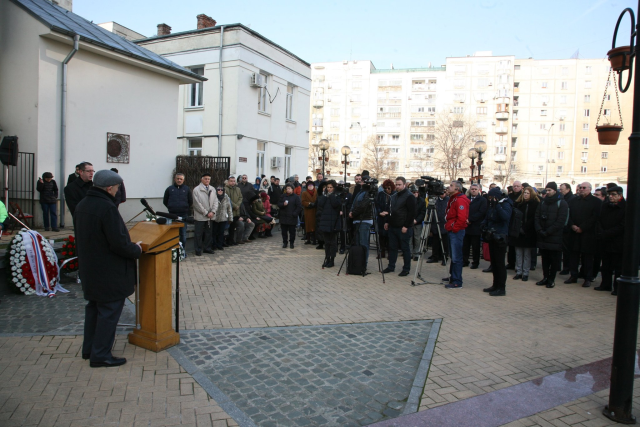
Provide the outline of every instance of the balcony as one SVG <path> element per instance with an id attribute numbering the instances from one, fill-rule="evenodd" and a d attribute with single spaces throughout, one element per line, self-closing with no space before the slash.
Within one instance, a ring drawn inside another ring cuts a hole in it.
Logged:
<path id="1" fill-rule="evenodd" d="M 496 115 L 496 119 L 499 120 L 508 120 L 509 116 L 509 113 L 507 112 L 497 112 Z"/>
<path id="2" fill-rule="evenodd" d="M 427 90 L 427 85 L 423 84 L 415 84 L 413 85 L 412 86 L 412 91 L 423 91 Z"/>
<path id="3" fill-rule="evenodd" d="M 402 102 L 402 100 L 400 99 L 378 99 L 377 102 L 378 105 L 400 105 Z"/>
<path id="4" fill-rule="evenodd" d="M 496 103 L 499 104 L 510 104 L 511 101 L 509 97 L 497 97 L 496 99 Z"/>
<path id="5" fill-rule="evenodd" d="M 506 162 L 507 158 L 506 154 L 495 154 L 494 156 L 494 160 L 497 162 Z"/>
<path id="6" fill-rule="evenodd" d="M 314 108 L 323 108 L 324 106 L 324 100 L 314 100 L 313 105 Z"/>
<path id="7" fill-rule="evenodd" d="M 323 131 L 323 126 L 313 126 L 312 128 L 312 132 L 315 133 L 322 133 Z"/>
<path id="8" fill-rule="evenodd" d="M 500 169 L 496 170 L 493 170 L 493 175 L 496 176 L 505 176 L 505 171 Z"/>
<path id="9" fill-rule="evenodd" d="M 392 112 L 394 113 L 377 113 L 377 117 L 378 119 L 387 118 L 401 118 L 401 113 L 397 112 Z"/>
<path id="10" fill-rule="evenodd" d="M 414 133 L 431 133 L 435 132 L 435 127 L 431 126 L 410 126 L 410 131 Z"/>
<path id="11" fill-rule="evenodd" d="M 501 135 L 506 135 L 508 132 L 508 128 L 504 127 L 496 127 L 495 130 L 496 134 Z"/>
<path id="12" fill-rule="evenodd" d="M 412 112 L 411 114 L 411 118 L 426 118 L 435 116 L 435 112 Z"/>

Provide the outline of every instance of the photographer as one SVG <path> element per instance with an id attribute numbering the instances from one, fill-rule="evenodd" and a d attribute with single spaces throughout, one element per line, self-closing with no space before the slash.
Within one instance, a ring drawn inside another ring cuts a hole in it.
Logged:
<path id="1" fill-rule="evenodd" d="M 393 181 L 389 179 L 386 179 L 381 186 L 382 191 L 378 192 L 375 203 L 376 207 L 376 213 L 378 216 L 378 222 L 380 250 L 380 258 L 385 258 L 385 252 L 388 247 L 388 232 L 384 226 L 389 219 L 390 203 L 391 196 L 395 193 L 395 185 Z"/>
<path id="2" fill-rule="evenodd" d="M 546 184 L 546 195 L 536 211 L 534 222 L 535 229 L 537 233 L 537 247 L 540 248 L 543 272 L 543 279 L 535 284 L 552 289 L 555 285 L 555 278 L 560 268 L 563 246 L 563 241 L 564 237 L 563 232 L 569 213 L 568 203 L 564 199 L 557 191 L 557 185 L 554 181 Z"/>
<path id="3" fill-rule="evenodd" d="M 373 212 L 369 192 L 371 189 L 371 184 L 364 183 L 355 198 L 349 216 L 353 221 L 355 232 L 355 237 L 354 241 L 355 245 L 360 245 L 365 247 L 366 253 L 366 261 L 368 264 L 369 252 L 369 237 L 371 228 L 373 224 Z"/>
<path id="4" fill-rule="evenodd" d="M 341 205 L 341 199 L 335 192 L 337 185 L 336 180 L 329 180 L 326 185 L 327 194 L 325 199 L 322 204 L 320 220 L 318 228 L 323 234 L 325 247 L 325 261 L 322 267 L 333 267 L 335 257 L 337 253 L 337 237 L 338 233 L 342 228 L 341 214 L 344 213 L 340 211 Z M 318 209 L 320 210 L 320 205 Z"/>
<path id="5" fill-rule="evenodd" d="M 420 255 L 420 251 L 421 237 L 423 226 L 423 222 L 425 219 L 427 206 L 424 198 L 420 196 L 420 192 L 417 186 L 411 185 L 411 191 L 416 199 L 416 213 L 414 221 L 413 230 L 412 242 L 413 256 L 413 261 L 417 261 Z"/>
<path id="6" fill-rule="evenodd" d="M 491 296 L 506 296 L 505 290 L 507 273 L 506 272 L 505 258 L 507 247 L 509 226 L 513 208 L 513 201 L 502 193 L 499 187 L 495 187 L 489 191 L 488 195 L 489 203 L 489 208 L 483 226 L 483 239 L 489 243 L 490 252 L 493 269 L 493 286 L 483 289 Z"/>
<path id="7" fill-rule="evenodd" d="M 410 244 L 413 233 L 412 225 L 413 227 L 416 210 L 416 200 L 406 187 L 406 179 L 400 176 L 396 178 L 395 186 L 397 193 L 392 196 L 390 202 L 389 220 L 384 227 L 389 233 L 389 263 L 384 273 L 394 272 L 398 253 L 398 248 L 402 247 L 404 263 L 403 268 L 399 276 L 407 276 L 410 271 L 412 258 Z"/>

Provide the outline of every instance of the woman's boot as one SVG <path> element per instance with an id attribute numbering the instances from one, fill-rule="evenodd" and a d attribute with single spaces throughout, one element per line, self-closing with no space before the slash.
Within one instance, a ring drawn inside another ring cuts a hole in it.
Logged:
<path id="1" fill-rule="evenodd" d="M 316 241 L 315 232 L 311 232 L 310 235 L 311 233 L 311 243 L 312 245 L 316 245 L 317 243 Z"/>

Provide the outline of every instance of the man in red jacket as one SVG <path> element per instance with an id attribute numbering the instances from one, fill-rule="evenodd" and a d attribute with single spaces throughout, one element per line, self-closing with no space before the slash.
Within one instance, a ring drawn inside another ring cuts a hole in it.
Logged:
<path id="1" fill-rule="evenodd" d="M 445 287 L 449 289 L 457 289 L 462 287 L 463 249 L 463 242 L 467 225 L 467 220 L 469 216 L 469 209 L 470 201 L 462 192 L 462 183 L 453 180 L 447 190 L 449 197 L 447 208 L 445 229 L 448 231 L 449 243 L 449 248 L 451 256 L 451 263 L 449 283 Z"/>

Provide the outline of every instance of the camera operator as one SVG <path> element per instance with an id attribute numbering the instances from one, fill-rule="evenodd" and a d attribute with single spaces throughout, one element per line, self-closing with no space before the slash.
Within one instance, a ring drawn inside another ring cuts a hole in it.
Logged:
<path id="1" fill-rule="evenodd" d="M 489 207 L 486 218 L 483 222 L 483 237 L 489 244 L 492 265 L 493 267 L 493 286 L 483 289 L 491 296 L 502 296 L 506 295 L 505 287 L 506 283 L 506 271 L 505 258 L 507 247 L 509 226 L 513 207 L 513 201 L 502 193 L 499 187 L 495 187 L 489 191 L 488 195 L 489 203 Z"/>
<path id="2" fill-rule="evenodd" d="M 411 185 L 411 191 L 416 199 L 416 215 L 414 220 L 412 241 L 413 257 L 413 261 L 418 261 L 420 254 L 420 250 L 421 238 L 423 226 L 423 222 L 425 219 L 427 206 L 424 198 L 420 196 L 420 191 L 416 185 Z"/>
<path id="3" fill-rule="evenodd" d="M 395 193 L 395 185 L 393 181 L 389 179 L 386 179 L 381 186 L 382 191 L 378 192 L 375 203 L 376 207 L 376 213 L 378 217 L 379 242 L 380 246 L 380 258 L 385 258 L 385 252 L 388 247 L 388 232 L 384 226 L 389 219 L 390 203 L 391 196 Z"/>
<path id="4" fill-rule="evenodd" d="M 349 188 L 349 192 L 355 200 L 359 193 L 362 189 L 363 183 L 363 175 L 361 174 L 357 174 L 354 179 L 354 185 Z M 368 174 L 367 172 L 367 176 L 368 178 Z"/>
<path id="5" fill-rule="evenodd" d="M 410 272 L 412 256 L 410 244 L 413 233 L 412 225 L 413 227 L 416 210 L 416 200 L 406 187 L 406 179 L 400 176 L 396 178 L 395 187 L 398 192 L 391 197 L 390 204 L 389 219 L 384 227 L 389 233 L 389 263 L 384 273 L 394 272 L 398 253 L 398 248 L 402 247 L 404 263 L 403 268 L 399 276 L 407 276 Z"/>
<path id="6" fill-rule="evenodd" d="M 335 191 L 337 184 L 335 180 L 331 180 L 326 183 L 326 190 L 327 192 L 326 199 L 322 200 L 322 206 L 318 205 L 318 210 L 321 210 L 321 214 L 318 229 L 323 233 L 325 249 L 325 261 L 322 267 L 333 267 L 335 257 L 337 253 L 337 237 L 342 228 L 341 215 L 344 213 L 340 210 L 342 203 L 341 198 Z"/>
<path id="7" fill-rule="evenodd" d="M 462 249 L 465 232 L 468 225 L 467 223 L 469 212 L 469 199 L 462 192 L 462 183 L 453 180 L 447 190 L 449 197 L 447 208 L 445 228 L 448 232 L 451 261 L 449 283 L 445 287 L 449 289 L 456 289 L 462 287 L 462 268 L 463 264 L 462 255 Z"/>
<path id="8" fill-rule="evenodd" d="M 371 201 L 369 197 L 369 192 L 371 189 L 371 184 L 363 183 L 360 190 L 355 197 L 349 217 L 353 220 L 353 224 L 355 232 L 354 244 L 365 246 L 366 254 L 365 262 L 368 263 L 369 253 L 369 241 L 370 231 L 373 224 L 373 211 Z"/>

